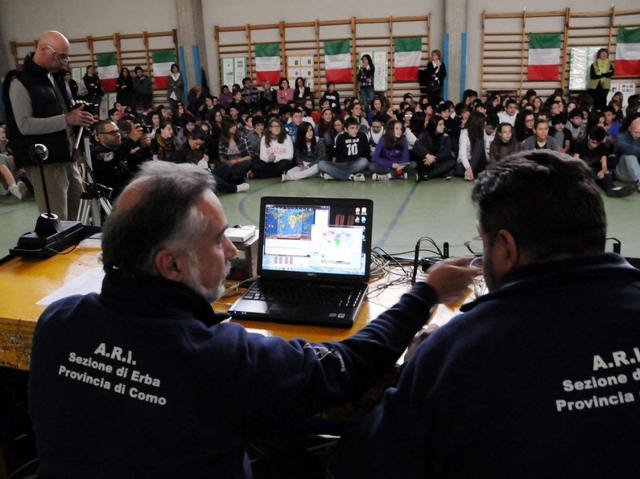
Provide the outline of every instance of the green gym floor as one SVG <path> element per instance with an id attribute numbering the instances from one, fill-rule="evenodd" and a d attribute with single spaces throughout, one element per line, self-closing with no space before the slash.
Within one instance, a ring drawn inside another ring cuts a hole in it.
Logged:
<path id="1" fill-rule="evenodd" d="M 328 181 L 318 178 L 282 183 L 279 179 L 251 180 L 251 190 L 240 194 L 221 195 L 221 200 L 230 226 L 241 225 L 259 225 L 259 199 L 264 196 L 314 196 L 368 198 L 374 200 L 373 231 L 373 245 L 382 248 L 390 254 L 401 254 L 412 257 L 417 240 L 424 236 L 431 237 L 441 247 L 444 242 L 449 242 L 451 255 L 465 254 L 464 242 L 476 236 L 475 211 L 470 199 L 471 183 L 455 178 L 448 181 L 437 179 L 417 184 L 410 180 L 402 180 L 374 182 L 369 178 L 363 183 Z M 609 223 L 608 236 L 618 238 L 622 243 L 623 256 L 640 257 L 640 242 L 638 222 L 640 215 L 640 193 L 626 198 L 604 198 Z M 15 244 L 20 234 L 33 230 L 38 212 L 32 195 L 22 202 L 10 195 L 0 198 L 0 258 L 4 257 Z M 607 243 L 607 251 L 612 251 L 612 242 Z M 425 252 L 423 256 L 432 255 Z"/>

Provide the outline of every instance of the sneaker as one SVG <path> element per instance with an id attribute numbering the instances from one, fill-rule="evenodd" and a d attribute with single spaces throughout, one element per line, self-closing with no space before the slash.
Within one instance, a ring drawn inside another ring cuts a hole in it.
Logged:
<path id="1" fill-rule="evenodd" d="M 364 182 L 365 180 L 365 178 L 363 174 L 362 173 L 359 173 L 351 175 L 350 179 L 355 182 Z"/>
<path id="2" fill-rule="evenodd" d="M 10 193 L 15 196 L 18 200 L 22 200 L 24 196 L 20 189 L 18 185 L 14 183 L 7 188 Z"/>
<path id="3" fill-rule="evenodd" d="M 22 196 L 22 200 L 23 199 L 27 196 L 28 190 L 28 188 L 24 182 L 20 181 L 18 181 L 17 184 L 19 190 Z"/>
<path id="4" fill-rule="evenodd" d="M 373 173 L 372 175 L 372 179 L 375 181 L 382 181 L 391 179 L 389 174 L 379 174 Z"/>
<path id="5" fill-rule="evenodd" d="M 407 180 L 409 176 L 407 172 L 403 173 L 401 177 L 403 178 L 401 179 Z"/>
<path id="6" fill-rule="evenodd" d="M 286 174 L 287 173 L 282 173 L 281 181 L 284 182 L 288 181 L 289 179 Z"/>
<path id="7" fill-rule="evenodd" d="M 244 184 L 237 185 L 237 193 L 242 192 L 248 191 L 250 189 L 250 185 L 247 183 L 242 183 Z"/>
<path id="8" fill-rule="evenodd" d="M 320 173 L 320 176 L 324 179 L 328 181 L 330 180 L 334 180 L 335 178 L 328 174 L 323 172 L 324 173 Z"/>
<path id="9" fill-rule="evenodd" d="M 632 195 L 634 192 L 634 188 L 631 186 L 626 185 L 628 186 L 617 187 L 611 188 L 612 189 L 606 191 L 606 196 L 611 197 L 624 197 Z"/>
<path id="10" fill-rule="evenodd" d="M 252 171 L 248 171 L 245 176 L 246 176 L 247 179 L 253 179 L 254 177 L 254 173 Z"/>
<path id="11" fill-rule="evenodd" d="M 428 175 L 421 175 L 420 173 L 416 173 L 416 183 L 422 182 L 423 181 L 427 181 L 428 179 Z"/>

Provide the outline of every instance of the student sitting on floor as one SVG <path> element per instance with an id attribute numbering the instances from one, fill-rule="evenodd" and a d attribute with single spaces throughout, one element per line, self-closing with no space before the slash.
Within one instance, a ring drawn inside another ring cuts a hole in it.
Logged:
<path id="1" fill-rule="evenodd" d="M 625 197 L 634 194 L 634 188 L 628 185 L 620 187 L 616 187 L 608 168 L 607 159 L 609 152 L 609 147 L 605 144 L 606 134 L 606 130 L 602 127 L 597 126 L 591 129 L 586 138 L 580 141 L 576 146 L 573 156 L 581 159 L 586 162 L 594 175 L 596 183 L 603 189 L 608 197 Z"/>
<path id="2" fill-rule="evenodd" d="M 379 141 L 372 156 L 372 161 L 368 167 L 372 173 L 372 180 L 407 179 L 408 174 L 416 170 L 417 165 L 414 161 L 410 161 L 408 142 L 404 135 L 403 126 L 401 122 L 397 120 L 391 120 L 387 124 L 384 136 Z"/>
<path id="3" fill-rule="evenodd" d="M 269 120 L 268 125 L 268 130 L 264 135 L 261 141 L 260 154 L 260 159 L 252 161 L 253 178 L 272 178 L 279 177 L 293 166 L 292 160 L 294 155 L 293 143 L 283 127 L 282 123 L 279 119 L 274 117 Z"/>
<path id="4" fill-rule="evenodd" d="M 444 133 L 445 128 L 443 119 L 435 115 L 429 122 L 426 130 L 416 142 L 412 151 L 416 158 L 418 158 L 416 180 L 418 182 L 438 177 L 450 177 L 452 171 L 455 166 L 456 162 L 451 153 L 451 142 L 449 136 Z"/>
<path id="5" fill-rule="evenodd" d="M 321 161 L 318 166 L 323 175 L 326 180 L 336 179 L 342 181 L 353 181 L 362 182 L 366 180 L 362 173 L 367 167 L 369 163 L 370 151 L 369 143 L 365 134 L 359 130 L 359 123 L 355 118 L 351 117 L 345 120 L 345 133 L 338 136 L 335 141 L 335 159 L 332 161 Z"/>
<path id="6" fill-rule="evenodd" d="M 296 166 L 282 175 L 282 181 L 299 180 L 319 175 L 318 162 L 326 160 L 326 151 L 324 143 L 322 139 L 316 137 L 312 126 L 308 122 L 304 122 L 299 126 L 296 141 L 294 148 L 294 155 Z"/>

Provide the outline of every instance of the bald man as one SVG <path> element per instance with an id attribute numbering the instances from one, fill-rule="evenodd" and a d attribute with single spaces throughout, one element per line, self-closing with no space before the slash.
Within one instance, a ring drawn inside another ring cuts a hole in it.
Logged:
<path id="1" fill-rule="evenodd" d="M 43 144 L 49 149 L 49 156 L 44 165 L 45 181 L 52 213 L 56 214 L 61 220 L 76 219 L 82 190 L 82 181 L 73 156 L 75 137 L 74 126 L 90 126 L 93 121 L 92 115 L 81 109 L 74 109 L 73 97 L 64 78 L 69 61 L 70 43 L 60 32 L 48 31 L 40 38 L 35 52 L 30 52 L 25 58 L 23 66 L 19 69 L 9 72 L 3 84 L 3 99 L 5 106 L 7 122 L 7 133 L 18 170 L 23 167 L 34 188 L 36 202 L 41 213 L 46 212 L 46 203 L 37 161 L 30 157 L 29 150 L 35 144 Z"/>

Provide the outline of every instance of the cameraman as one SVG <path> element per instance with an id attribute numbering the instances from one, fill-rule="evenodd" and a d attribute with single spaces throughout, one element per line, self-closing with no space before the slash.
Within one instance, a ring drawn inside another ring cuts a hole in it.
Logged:
<path id="1" fill-rule="evenodd" d="M 60 32 L 48 31 L 40 38 L 35 52 L 27 55 L 21 68 L 8 73 L 3 85 L 3 97 L 7 122 L 7 136 L 11 142 L 17 169 L 23 168 L 34 187 L 34 192 L 39 211 L 43 213 L 47 211 L 42 181 L 37 161 L 30 157 L 30 148 L 36 144 L 43 144 L 49 149 L 49 156 L 43 167 L 51 210 L 60 220 L 76 219 L 82 192 L 82 181 L 72 154 L 75 137 L 74 126 L 90 126 L 93 122 L 93 116 L 83 109 L 73 109 L 73 96 L 64 78 L 69 61 L 70 43 Z"/>
<path id="2" fill-rule="evenodd" d="M 149 136 L 145 134 L 141 125 L 135 124 L 126 138 L 122 140 L 121 131 L 115 123 L 107 120 L 99 122 L 96 126 L 96 134 L 99 144 L 91 149 L 92 166 L 96 182 L 113 189 L 112 199 L 116 198 L 128 182 L 132 175 L 132 170 L 137 170 L 141 162 L 152 159 Z"/>

